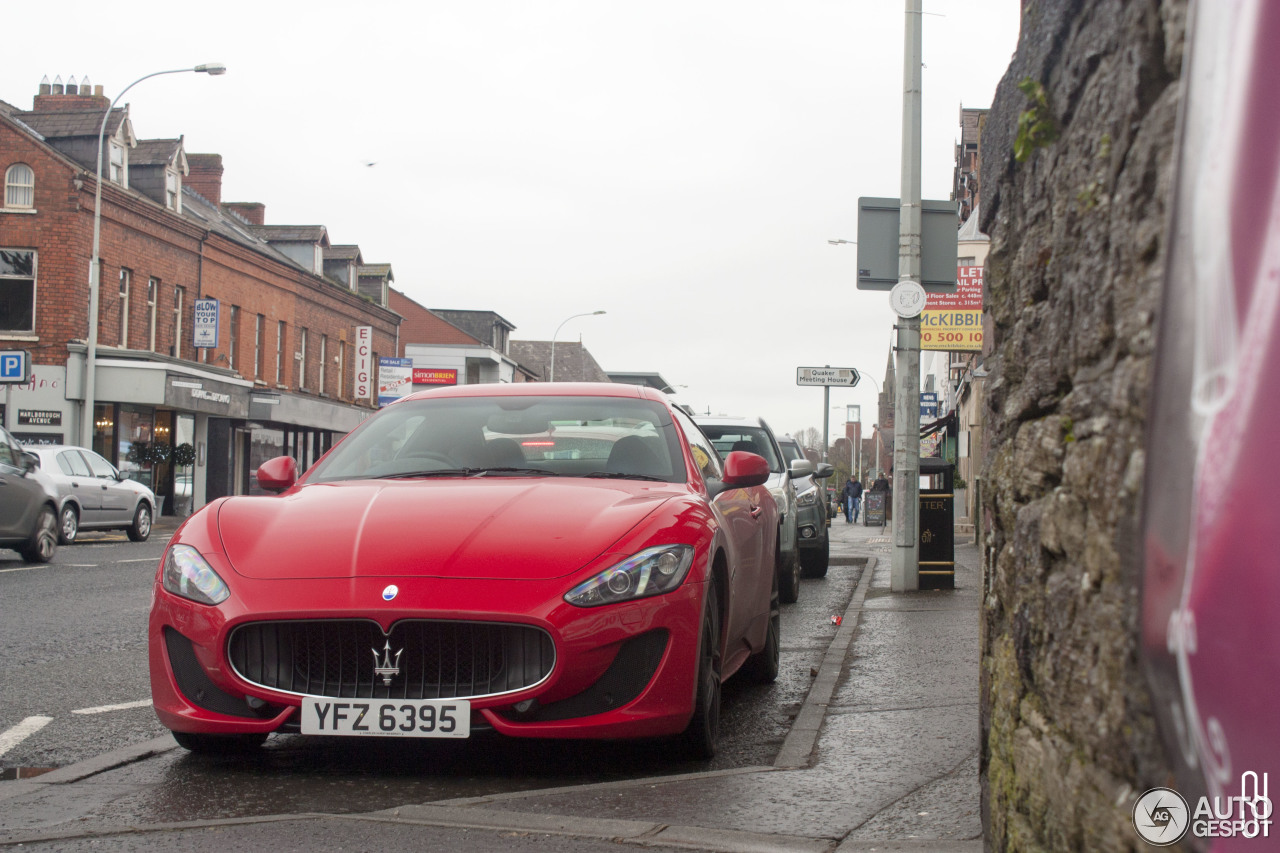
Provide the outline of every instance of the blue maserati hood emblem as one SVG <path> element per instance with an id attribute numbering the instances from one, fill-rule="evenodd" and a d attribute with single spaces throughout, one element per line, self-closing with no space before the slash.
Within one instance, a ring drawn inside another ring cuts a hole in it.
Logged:
<path id="1" fill-rule="evenodd" d="M 384 600 L 389 601 L 393 600 L 397 596 L 399 591 L 398 586 L 393 584 L 386 586 L 382 592 L 382 596 Z"/>

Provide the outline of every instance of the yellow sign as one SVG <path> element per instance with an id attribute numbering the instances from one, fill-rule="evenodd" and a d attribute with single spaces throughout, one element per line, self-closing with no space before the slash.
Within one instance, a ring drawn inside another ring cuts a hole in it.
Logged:
<path id="1" fill-rule="evenodd" d="M 921 349 L 941 351 L 982 351 L 982 297 L 983 268 L 976 266 L 960 266 L 957 271 L 957 288 L 955 293 L 930 293 L 921 316 Z"/>

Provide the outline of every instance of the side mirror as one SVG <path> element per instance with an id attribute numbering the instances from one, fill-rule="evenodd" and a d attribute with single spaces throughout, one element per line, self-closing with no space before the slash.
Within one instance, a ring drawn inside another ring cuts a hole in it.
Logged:
<path id="1" fill-rule="evenodd" d="M 24 472 L 28 473 L 40 469 L 39 457 L 35 453 L 28 451 L 23 451 L 20 457 L 20 465 Z"/>
<path id="2" fill-rule="evenodd" d="M 815 471 L 815 467 L 813 463 L 806 459 L 797 459 L 791 461 L 789 465 L 789 473 L 792 478 L 799 478 L 812 475 Z"/>
<path id="3" fill-rule="evenodd" d="M 279 456 L 266 461 L 257 470 L 256 474 L 259 486 L 268 492 L 279 493 L 292 487 L 296 482 L 298 473 L 296 461 L 292 457 L 286 456 Z"/>
<path id="4" fill-rule="evenodd" d="M 835 470 L 833 466 L 828 463 L 818 463 L 815 467 L 813 476 L 818 479 L 825 479 L 830 477 L 833 475 Z"/>
<path id="5" fill-rule="evenodd" d="M 726 486 L 735 487 L 745 487 L 762 485 L 770 478 L 769 463 L 762 456 L 744 451 L 734 451 L 729 453 L 725 461 L 725 474 L 723 481 Z"/>

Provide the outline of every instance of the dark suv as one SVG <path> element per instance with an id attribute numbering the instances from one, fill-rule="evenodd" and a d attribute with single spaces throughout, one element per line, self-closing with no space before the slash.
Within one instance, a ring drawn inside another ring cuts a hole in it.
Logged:
<path id="1" fill-rule="evenodd" d="M 58 539 L 57 516 L 57 492 L 47 476 L 40 472 L 36 462 L 4 428 L 0 426 L 0 547 L 14 548 L 28 562 L 48 562 L 55 555 Z"/>
<path id="2" fill-rule="evenodd" d="M 816 463 L 812 475 L 794 478 L 793 482 L 796 492 L 798 542 L 802 573 L 807 577 L 820 578 L 826 575 L 829 563 L 828 511 L 826 489 L 823 481 L 834 473 L 834 469 L 829 463 Z M 807 459 L 798 442 L 788 434 L 777 439 L 784 458 L 789 464 L 794 461 Z"/>

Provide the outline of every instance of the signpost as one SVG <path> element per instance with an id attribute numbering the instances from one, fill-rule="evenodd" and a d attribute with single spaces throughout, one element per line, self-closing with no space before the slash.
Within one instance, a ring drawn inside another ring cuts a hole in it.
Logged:
<path id="1" fill-rule="evenodd" d="M 829 414 L 830 410 L 829 399 L 831 386 L 848 387 L 855 387 L 861 378 L 859 372 L 853 368 L 833 368 L 828 365 L 821 367 L 797 367 L 797 386 L 821 386 L 824 390 L 823 417 L 823 461 L 828 462 L 829 444 Z"/>
<path id="2" fill-rule="evenodd" d="M 11 408 L 11 392 L 14 385 L 27 383 L 33 381 L 34 377 L 30 352 L 25 350 L 8 350 L 0 352 L 0 384 L 5 385 L 5 406 L 3 412 L 6 419 Z"/>

